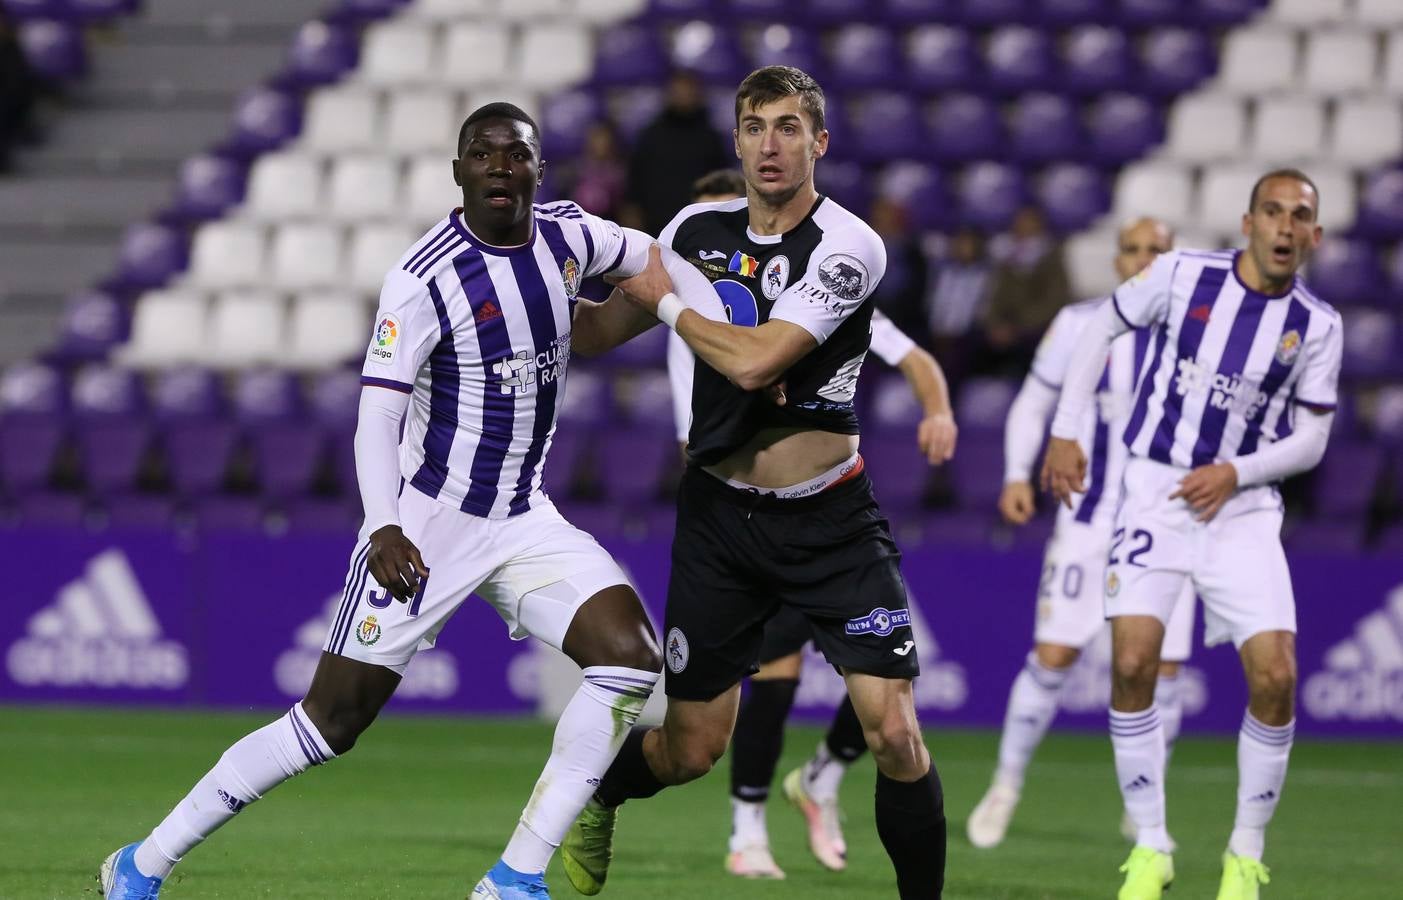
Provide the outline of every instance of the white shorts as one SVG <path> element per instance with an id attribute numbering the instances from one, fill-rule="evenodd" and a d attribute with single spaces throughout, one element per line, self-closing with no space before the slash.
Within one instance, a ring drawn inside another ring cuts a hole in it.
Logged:
<path id="1" fill-rule="evenodd" d="M 1084 650 L 1105 626 L 1106 614 L 1101 593 L 1111 538 L 1104 527 L 1073 521 L 1060 521 L 1047 546 L 1038 593 L 1038 603 L 1034 638 L 1037 643 L 1051 644 Z M 1168 622 L 1161 656 L 1165 661 L 1181 662 L 1187 660 L 1191 653 L 1195 606 L 1192 585 L 1185 584 Z"/>
<path id="2" fill-rule="evenodd" d="M 1181 499 L 1169 500 L 1188 470 L 1134 457 L 1126 466 L 1123 497 L 1117 516 L 1105 582 L 1106 616 L 1151 615 L 1167 622 L 1176 599 L 1189 584 L 1204 603 L 1205 644 L 1211 646 L 1231 639 L 1238 648 L 1253 635 L 1266 631 L 1296 631 L 1294 596 L 1280 537 L 1282 507 L 1278 493 L 1270 486 L 1256 486 L 1237 491 L 1210 522 L 1199 522 L 1190 506 Z"/>
<path id="3" fill-rule="evenodd" d="M 430 573 L 410 602 L 398 602 L 369 575 L 366 560 L 370 536 L 361 528 L 340 604 L 323 650 L 402 673 L 417 650 L 432 647 L 439 632 L 467 597 L 475 592 L 492 605 L 507 625 L 513 641 L 532 636 L 559 650 L 575 613 L 584 602 L 604 588 L 629 582 L 619 565 L 590 535 L 567 522 L 549 501 L 513 518 L 491 519 L 470 515 L 407 486 L 398 501 L 403 534 L 417 546 Z"/>

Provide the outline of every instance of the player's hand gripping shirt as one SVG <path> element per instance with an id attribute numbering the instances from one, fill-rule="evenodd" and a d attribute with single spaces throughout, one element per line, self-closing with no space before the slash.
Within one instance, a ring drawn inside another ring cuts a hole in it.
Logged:
<path id="1" fill-rule="evenodd" d="M 475 515 L 497 518 L 524 513 L 540 495 L 543 466 L 563 398 L 570 353 L 571 318 L 582 278 L 606 273 L 637 274 L 646 264 L 649 239 L 589 214 L 571 202 L 536 206 L 532 238 L 519 248 L 501 248 L 485 244 L 467 230 L 457 210 L 419 239 L 386 277 L 361 382 L 411 394 L 399 455 L 400 473 L 415 489 Z"/>

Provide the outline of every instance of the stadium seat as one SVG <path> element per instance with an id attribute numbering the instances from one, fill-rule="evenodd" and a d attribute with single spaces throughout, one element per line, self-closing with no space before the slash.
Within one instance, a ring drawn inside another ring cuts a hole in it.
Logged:
<path id="1" fill-rule="evenodd" d="M 346 222 L 361 222 L 395 217 L 399 214 L 400 180 L 400 167 L 397 160 L 382 153 L 371 155 L 345 156 L 336 161 L 331 171 L 328 187 L 328 210 L 333 218 Z M 450 157 L 446 149 L 443 156 Z"/>
<path id="2" fill-rule="evenodd" d="M 958 189 L 960 214 L 963 222 L 985 229 L 996 230 L 1007 227 L 1017 210 L 1028 202 L 1028 193 L 1023 172 L 1015 167 L 988 161 L 971 164 L 963 171 Z"/>
<path id="3" fill-rule="evenodd" d="M 300 294 L 293 299 L 290 326 L 290 335 L 285 358 L 289 366 L 300 369 L 318 369 L 361 358 L 365 352 L 371 324 L 371 314 L 366 304 L 355 295 L 339 291 L 320 291 Z"/>
<path id="4" fill-rule="evenodd" d="M 1040 178 L 1037 189 L 1038 201 L 1053 229 L 1061 233 L 1073 233 L 1088 227 L 1107 211 L 1110 205 L 1110 193 L 1104 174 L 1098 169 L 1078 163 L 1064 163 L 1047 168 Z"/>
<path id="5" fill-rule="evenodd" d="M 212 370 L 196 366 L 182 366 L 161 371 L 152 383 L 151 406 L 163 446 L 166 470 L 172 489 L 181 497 L 201 496 L 218 490 L 224 480 L 235 445 L 236 427 L 224 417 L 225 406 L 218 378 Z"/>
<path id="6" fill-rule="evenodd" d="M 893 33 L 887 29 L 864 23 L 847 25 L 838 29 L 832 38 L 829 49 L 828 70 L 838 92 L 862 88 L 883 88 L 897 82 L 901 75 L 901 49 Z"/>
<path id="7" fill-rule="evenodd" d="M 1320 191 L 1320 208 L 1317 221 L 1328 231 L 1345 229 L 1354 225 L 1358 216 L 1358 196 L 1355 177 L 1352 171 L 1341 166 L 1320 162 L 1311 165 L 1308 172 Z"/>
<path id="8" fill-rule="evenodd" d="M 303 123 L 301 100 L 295 99 L 290 91 L 269 86 L 252 89 L 242 96 L 236 106 L 232 134 L 226 144 L 228 151 L 245 159 L 280 146 L 298 133 Z"/>
<path id="9" fill-rule="evenodd" d="M 1354 21 L 1362 25 L 1384 28 L 1398 26 L 1403 26 L 1403 7 L 1393 0 L 1354 0 L 1352 12 Z"/>
<path id="10" fill-rule="evenodd" d="M 335 284 L 344 280 L 343 255 L 343 235 L 340 228 L 317 222 L 282 225 L 276 229 L 272 244 L 271 271 L 261 283 L 281 289 L 300 289 Z"/>
<path id="11" fill-rule="evenodd" d="M 1214 26 L 1234 25 L 1244 22 L 1262 10 L 1267 4 L 1269 0 L 1198 0 L 1195 11 L 1195 18 L 1201 25 Z"/>
<path id="12" fill-rule="evenodd" d="M 1377 59 L 1377 43 L 1372 32 L 1328 31 L 1313 31 L 1307 36 L 1301 80 L 1302 86 L 1309 92 L 1324 95 L 1334 95 L 1371 90 L 1374 84 Z"/>
<path id="13" fill-rule="evenodd" d="M 229 367 L 242 367 L 261 364 L 285 364 L 286 313 L 284 303 L 279 296 L 262 291 L 248 290 L 224 293 L 215 300 L 210 313 L 209 339 L 204 352 L 199 358 L 211 364 Z"/>
<path id="14" fill-rule="evenodd" d="M 1298 165 L 1321 157 L 1325 150 L 1325 108 L 1322 102 L 1307 96 L 1262 97 L 1257 103 L 1253 122 L 1251 152 L 1254 159 L 1264 165 Z"/>
<path id="15" fill-rule="evenodd" d="M 599 97 L 596 93 L 582 89 L 548 93 L 544 98 L 541 116 L 538 120 L 542 133 L 543 150 L 552 158 L 572 158 L 577 156 L 583 147 L 584 139 L 588 127 L 603 116 Z"/>
<path id="16" fill-rule="evenodd" d="M 665 78 L 668 68 L 667 60 L 662 48 L 662 43 L 650 29 L 639 25 L 624 25 L 603 30 L 597 37 L 594 79 L 597 83 L 611 85 L 658 84 Z"/>
<path id="17" fill-rule="evenodd" d="M 392 20 L 370 25 L 363 34 L 361 60 L 356 74 L 370 85 L 402 86 L 432 83 L 435 79 L 437 36 L 433 28 L 417 23 Z"/>
<path id="18" fill-rule="evenodd" d="M 839 159 L 826 159 L 816 168 L 815 185 L 819 191 L 833 198 L 838 204 L 860 216 L 866 215 L 872 197 L 870 178 L 860 163 Z"/>
<path id="19" fill-rule="evenodd" d="M 820 27 L 834 26 L 858 20 L 869 14 L 873 5 L 864 0 L 811 0 L 806 4 L 805 17 L 807 22 Z"/>
<path id="20" fill-rule="evenodd" d="M 383 144 L 384 134 L 381 124 L 379 94 L 356 85 L 339 85 L 320 89 L 312 93 L 307 103 L 304 128 L 301 139 L 303 148 L 324 153 L 339 153 L 356 150 L 376 150 Z"/>
<path id="21" fill-rule="evenodd" d="M 434 222 L 442 219 L 454 208 L 461 205 L 462 191 L 453 181 L 450 159 L 437 155 L 430 157 L 418 157 L 411 162 L 404 182 L 405 186 L 401 207 L 404 215 L 415 230 L 422 230 Z"/>
<path id="22" fill-rule="evenodd" d="M 89 65 L 82 33 L 76 24 L 46 19 L 23 21 L 18 27 L 18 39 L 25 59 L 35 75 L 41 79 L 56 84 L 77 80 L 87 74 Z"/>
<path id="23" fill-rule="evenodd" d="M 574 11 L 575 15 L 583 20 L 596 25 L 603 25 L 618 22 L 640 13 L 647 7 L 647 0 L 589 0 L 589 2 L 578 3 Z"/>
<path id="24" fill-rule="evenodd" d="M 675 68 L 691 71 L 706 82 L 731 87 L 746 74 L 745 62 L 734 34 L 729 30 L 701 21 L 692 21 L 684 24 L 673 33 L 668 43 L 671 65 Z"/>
<path id="25" fill-rule="evenodd" d="M 1049 26 L 1055 27 L 1073 25 L 1104 23 L 1111 21 L 1115 13 L 1116 5 L 1115 0 L 1041 0 L 1037 4 L 1040 21 Z"/>
<path id="26" fill-rule="evenodd" d="M 418 19 L 436 22 L 451 22 L 478 17 L 484 17 L 496 12 L 499 5 L 498 0 L 410 0 L 402 15 L 407 19 Z"/>
<path id="27" fill-rule="evenodd" d="M 56 362 L 68 364 L 105 358 L 116 344 L 126 338 L 130 328 L 129 311 L 111 292 L 90 290 L 75 295 L 67 300 L 61 321 L 58 340 L 51 353 Z"/>
<path id="28" fill-rule="evenodd" d="M 329 19 L 334 22 L 361 25 L 387 18 L 399 10 L 405 0 L 337 0 L 333 9 L 328 15 Z"/>
<path id="29" fill-rule="evenodd" d="M 73 434 L 88 489 L 99 496 L 134 490 L 140 468 L 151 442 L 152 430 L 144 415 L 145 405 L 141 383 L 135 372 L 102 365 L 85 367 L 75 378 L 72 387 Z"/>
<path id="30" fill-rule="evenodd" d="M 1070 90 L 1080 94 L 1096 94 L 1121 88 L 1133 81 L 1135 77 L 1134 59 L 1130 43 L 1124 31 L 1099 25 L 1086 25 L 1069 32 L 1063 41 L 1062 62 L 1063 84 Z"/>
<path id="31" fill-rule="evenodd" d="M 907 78 L 914 89 L 930 92 L 971 89 L 977 86 L 982 66 L 975 41 L 969 32 L 951 26 L 927 24 L 914 28 L 904 42 Z"/>
<path id="32" fill-rule="evenodd" d="M 883 90 L 855 97 L 848 110 L 849 117 L 854 133 L 863 135 L 863 140 L 855 147 L 849 148 L 847 156 L 874 163 L 917 156 L 927 150 L 932 142 L 922 129 L 923 119 L 920 110 L 908 93 Z"/>
<path id="33" fill-rule="evenodd" d="M 1012 24 L 1033 23 L 1037 17 L 1036 10 L 1037 0 L 961 0 L 961 19 L 974 27 L 983 28 Z"/>
<path id="34" fill-rule="evenodd" d="M 1005 143 L 1004 124 L 997 108 L 989 99 L 975 94 L 953 93 L 944 97 L 935 107 L 929 123 L 930 140 L 926 153 L 939 161 L 958 162 L 996 156 Z"/>
<path id="35" fill-rule="evenodd" d="M 1160 27 L 1172 24 L 1180 18 L 1185 4 L 1179 0 L 1120 0 L 1120 20 L 1126 25 L 1133 28 Z"/>
<path id="36" fill-rule="evenodd" d="M 68 391 L 62 375 L 55 368 L 35 362 L 21 362 L 10 366 L 0 374 L 0 483 L 12 497 L 40 490 L 47 484 L 50 472 L 67 430 L 65 414 L 68 407 Z"/>
<path id="37" fill-rule="evenodd" d="M 956 223 L 951 214 L 953 204 L 950 196 L 949 187 L 942 169 L 917 162 L 895 162 L 883 168 L 878 178 L 879 194 L 900 204 L 906 211 L 911 227 L 921 231 L 944 231 Z"/>
<path id="38" fill-rule="evenodd" d="M 582 26 L 566 22 L 527 26 L 522 33 L 520 50 L 516 55 L 516 81 L 526 88 L 541 90 L 555 90 L 580 81 L 589 74 L 593 61 L 591 34 Z M 504 8 L 516 9 L 527 4 L 513 3 Z"/>
<path id="39" fill-rule="evenodd" d="M 359 401 L 362 389 L 359 372 L 346 369 L 334 369 L 313 377 L 308 394 L 308 408 L 318 427 L 327 436 L 331 466 L 343 494 L 357 496 L 357 487 L 353 439 L 357 425 Z"/>
<path id="40" fill-rule="evenodd" d="M 196 233 L 192 246 L 189 279 L 192 284 L 208 288 L 225 288 L 259 283 L 265 275 L 265 253 L 266 241 L 264 229 L 258 225 L 235 220 L 212 222 L 201 226 Z"/>
<path id="41" fill-rule="evenodd" d="M 282 151 L 263 155 L 253 163 L 249 178 L 247 201 L 244 208 L 249 216 L 265 221 L 314 216 L 323 210 L 323 166 L 320 158 L 296 151 Z"/>
<path id="42" fill-rule="evenodd" d="M 1343 331 L 1344 349 L 1342 368 L 1342 377 L 1365 380 L 1385 378 L 1398 374 L 1401 362 L 1397 356 L 1400 341 L 1399 326 L 1396 318 L 1392 313 L 1373 309 L 1349 309 L 1348 327 Z"/>
<path id="43" fill-rule="evenodd" d="M 541 98 L 539 93 L 514 86 L 505 86 L 501 87 L 481 87 L 467 92 L 461 118 L 465 118 L 469 113 L 486 104 L 500 101 L 513 104 L 535 119 L 540 115 Z"/>
<path id="44" fill-rule="evenodd" d="M 944 21 L 958 21 L 963 17 L 964 0 L 885 0 L 883 16 L 888 23 L 901 27 Z"/>
<path id="45" fill-rule="evenodd" d="M 1218 84 L 1222 89 L 1239 94 L 1254 96 L 1278 91 L 1294 83 L 1297 69 L 1297 34 L 1293 31 L 1265 28 L 1248 28 L 1229 32 L 1224 41 Z"/>
<path id="46" fill-rule="evenodd" d="M 1389 33 L 1385 49 L 1383 87 L 1390 95 L 1397 96 L 1403 92 L 1403 28 L 1397 28 Z"/>
<path id="47" fill-rule="evenodd" d="M 1347 6 L 1353 5 L 1346 0 L 1273 0 L 1269 7 L 1268 19 L 1293 26 L 1309 26 L 1332 25 L 1348 18 Z"/>
<path id="48" fill-rule="evenodd" d="M 1389 299 L 1380 288 L 1386 281 L 1374 246 L 1371 242 L 1345 238 L 1328 237 L 1312 256 L 1307 272 L 1307 278 L 1311 286 L 1323 299 L 1335 306 L 1361 304 L 1385 305 Z"/>
<path id="49" fill-rule="evenodd" d="M 644 84 L 636 87 L 611 88 L 607 95 L 607 115 L 617 126 L 626 142 L 632 141 L 662 110 L 664 102 L 663 92 L 659 87 Z"/>
<path id="50" fill-rule="evenodd" d="M 989 35 L 985 49 L 985 85 L 996 91 L 1012 94 L 1042 88 L 1055 82 L 1057 75 L 1057 61 L 1051 40 L 1044 31 L 1020 25 L 1009 25 L 997 29 Z"/>
<path id="51" fill-rule="evenodd" d="M 346 286 L 371 297 L 378 295 L 386 274 L 408 250 L 421 235 L 418 230 L 399 223 L 375 223 L 356 227 L 350 237 L 348 253 L 348 266 Z"/>
<path id="52" fill-rule="evenodd" d="M 110 287 L 127 290 L 162 286 L 188 265 L 189 251 L 183 231 L 170 226 L 153 223 L 139 223 L 127 229 L 118 252 L 117 270 Z"/>
<path id="53" fill-rule="evenodd" d="M 1205 34 L 1198 30 L 1175 28 L 1154 29 L 1144 36 L 1141 44 L 1139 81 L 1136 88 L 1157 96 L 1172 97 L 1196 87 L 1217 70 L 1217 61 L 1214 47 Z"/>
<path id="54" fill-rule="evenodd" d="M 1176 225 L 1188 222 L 1191 216 L 1191 201 L 1193 193 L 1193 178 L 1189 170 L 1172 162 L 1155 160 L 1128 165 L 1122 170 L 1118 178 L 1115 194 L 1115 210 L 1118 217 L 1154 216 Z"/>
<path id="55" fill-rule="evenodd" d="M 435 153 L 446 159 L 456 156 L 456 139 L 462 119 L 460 98 L 453 93 L 425 88 L 394 90 L 387 95 L 387 115 L 383 149 L 395 154 L 405 156 L 421 153 Z"/>
<path id="56" fill-rule="evenodd" d="M 1247 138 L 1247 117 L 1242 101 L 1232 96 L 1213 93 L 1201 93 L 1182 98 L 1174 104 L 1169 114 L 1166 153 L 1177 159 L 1195 162 L 1203 162 L 1240 158 Z"/>
<path id="57" fill-rule="evenodd" d="M 1009 155 L 1016 161 L 1033 164 L 1056 160 L 1070 160 L 1079 158 L 1084 142 L 1080 121 L 1080 111 L 1066 95 L 1029 92 L 1018 98 L 1009 114 Z"/>
<path id="58" fill-rule="evenodd" d="M 1342 98 L 1336 103 L 1329 154 L 1334 161 L 1359 167 L 1374 165 L 1403 156 L 1403 107 L 1395 97 L 1364 97 L 1360 98 Z"/>
<path id="59" fill-rule="evenodd" d="M 247 174 L 245 167 L 235 159 L 215 154 L 200 154 L 185 161 L 181 167 L 176 196 L 170 212 L 182 221 L 194 222 L 218 217 L 244 200 Z"/>
<path id="60" fill-rule="evenodd" d="M 356 67 L 359 57 L 359 42 L 354 29 L 347 26 L 314 20 L 306 23 L 298 30 L 289 53 L 289 60 L 281 80 L 292 87 L 306 88 L 334 82 Z"/>
<path id="61" fill-rule="evenodd" d="M 1403 168 L 1378 170 L 1367 178 L 1360 196 L 1361 213 L 1357 226 L 1361 232 L 1374 237 L 1385 239 L 1403 237 Z"/>
<path id="62" fill-rule="evenodd" d="M 811 31 L 790 25 L 770 24 L 759 30 L 751 44 L 749 63 L 751 69 L 774 65 L 789 65 L 810 73 L 821 80 L 824 76 L 821 50 Z"/>
<path id="63" fill-rule="evenodd" d="M 527 23 L 534 21 L 560 21 L 569 19 L 578 6 L 587 6 L 589 3 L 580 3 L 576 0 L 510 0 L 499 3 L 493 11 L 494 15 L 506 21 Z"/>
<path id="64" fill-rule="evenodd" d="M 1104 95 L 1087 110 L 1088 154 L 1092 162 L 1118 166 L 1130 160 L 1138 159 L 1164 140 L 1164 124 L 1159 112 L 1145 97 L 1113 93 Z"/>
<path id="65" fill-rule="evenodd" d="M 208 309 L 207 301 L 202 294 L 186 290 L 161 290 L 148 292 L 141 297 L 134 309 L 130 340 L 116 352 L 115 358 L 129 365 L 140 367 L 157 367 L 199 360 L 205 352 Z"/>
<path id="66" fill-rule="evenodd" d="M 1194 221 L 1203 227 L 1223 229 L 1237 225 L 1247 208 L 1252 188 L 1261 173 L 1261 167 L 1254 164 L 1234 164 L 1206 168 L 1200 180 L 1195 205 Z"/>

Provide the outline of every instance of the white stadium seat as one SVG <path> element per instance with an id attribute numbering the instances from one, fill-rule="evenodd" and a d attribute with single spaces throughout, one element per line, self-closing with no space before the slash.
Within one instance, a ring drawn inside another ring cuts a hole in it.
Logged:
<path id="1" fill-rule="evenodd" d="M 1081 297 L 1107 296 L 1116 288 L 1118 279 L 1113 267 L 1117 236 L 1116 227 L 1080 232 L 1068 238 L 1065 247 L 1065 256 L 1074 296 Z"/>
<path id="2" fill-rule="evenodd" d="M 224 294 L 217 298 L 211 311 L 207 349 L 204 359 L 217 366 L 239 367 L 259 363 L 284 363 L 283 341 L 286 330 L 286 312 L 282 298 L 267 291 L 236 291 Z"/>
<path id="3" fill-rule="evenodd" d="M 1242 100 L 1229 95 L 1211 93 L 1190 96 L 1177 101 L 1172 108 L 1169 117 L 1166 150 L 1172 158 L 1198 162 L 1239 157 L 1246 142 L 1246 111 Z"/>
<path id="4" fill-rule="evenodd" d="M 1281 91 L 1294 83 L 1296 69 L 1297 35 L 1294 31 L 1249 27 L 1230 32 L 1224 42 L 1217 84 L 1224 89 L 1238 93 L 1254 95 Z"/>
<path id="5" fill-rule="evenodd" d="M 1327 231 L 1341 229 L 1353 225 L 1357 216 L 1357 202 L 1358 186 L 1352 170 L 1337 165 L 1315 164 L 1305 169 L 1320 191 L 1320 207 L 1318 221 Z"/>
<path id="6" fill-rule="evenodd" d="M 539 94 L 512 86 L 480 88 L 467 93 L 462 111 L 464 118 L 472 111 L 490 102 L 503 101 L 516 105 L 539 122 L 541 114 Z M 549 148 L 544 148 L 544 152 L 549 155 Z"/>
<path id="7" fill-rule="evenodd" d="M 1120 219 L 1147 215 L 1158 217 L 1174 225 L 1180 225 L 1188 220 L 1191 210 L 1190 204 L 1194 179 L 1187 168 L 1164 161 L 1147 161 L 1128 165 L 1119 175 L 1115 192 L 1115 213 Z"/>
<path id="8" fill-rule="evenodd" d="M 1347 17 L 1348 0 L 1272 0 L 1268 8 L 1268 16 L 1271 20 L 1297 26 L 1306 26 L 1336 23 Z"/>
<path id="9" fill-rule="evenodd" d="M 380 223 L 357 227 L 352 235 L 347 256 L 347 266 L 348 286 L 365 294 L 378 295 L 387 272 L 409 249 L 421 235 L 421 230 L 397 223 Z M 445 206 L 443 215 L 449 210 Z"/>
<path id="10" fill-rule="evenodd" d="M 1388 92 L 1396 96 L 1403 93 L 1403 27 L 1390 32 L 1386 46 L 1384 68 L 1384 82 L 1382 86 Z"/>
<path id="11" fill-rule="evenodd" d="M 249 180 L 245 210 L 251 217 L 264 220 L 316 215 L 323 202 L 323 161 L 318 157 L 293 151 L 282 151 L 263 155 L 254 164 Z"/>
<path id="12" fill-rule="evenodd" d="M 1396 97 L 1386 98 L 1342 99 L 1335 110 L 1330 156 L 1337 161 L 1362 167 L 1374 165 L 1403 156 L 1403 106 Z"/>
<path id="13" fill-rule="evenodd" d="M 1302 82 L 1307 91 L 1319 94 L 1338 94 L 1367 91 L 1374 87 L 1377 67 L 1377 41 L 1372 33 L 1349 31 L 1319 31 L 1308 34 L 1302 73 Z"/>
<path id="14" fill-rule="evenodd" d="M 647 6 L 647 0 L 581 0 L 577 5 L 576 16 L 593 24 L 606 24 L 627 19 L 645 10 Z"/>
<path id="15" fill-rule="evenodd" d="M 304 147 L 328 153 L 377 148 L 384 137 L 380 124 L 380 100 L 377 92 L 355 85 L 319 89 L 312 94 L 307 104 L 301 142 Z"/>
<path id="16" fill-rule="evenodd" d="M 401 210 L 408 218 L 414 228 L 421 230 L 444 217 L 454 208 L 461 205 L 462 191 L 453 181 L 451 159 L 436 156 L 416 158 L 410 165 L 405 182 L 405 188 Z"/>
<path id="17" fill-rule="evenodd" d="M 265 276 L 266 237 L 263 228 L 256 224 L 234 220 L 207 223 L 197 231 L 193 244 L 188 278 L 193 285 L 212 288 L 225 288 L 259 283 Z"/>
<path id="18" fill-rule="evenodd" d="M 1255 111 L 1251 154 L 1265 164 L 1298 164 L 1323 156 L 1325 137 L 1325 117 L 1323 103 L 1307 97 L 1283 96 L 1266 98 L 1259 102 Z"/>
<path id="19" fill-rule="evenodd" d="M 388 96 L 386 125 L 383 145 L 386 150 L 401 155 L 433 152 L 449 157 L 455 155 L 457 131 L 461 124 L 459 96 L 451 92 L 416 88 L 396 90 Z"/>
<path id="20" fill-rule="evenodd" d="M 343 157 L 334 164 L 329 181 L 328 199 L 331 215 L 340 220 L 362 220 L 391 217 L 398 213 L 400 181 L 400 166 L 395 158 L 382 155 L 358 155 Z"/>
<path id="21" fill-rule="evenodd" d="M 571 0 L 503 0 L 496 9 L 494 18 L 509 21 L 522 22 L 541 21 L 559 21 L 567 19 L 573 15 L 577 4 Z M 590 0 L 583 0 L 583 5 L 589 5 Z"/>
<path id="22" fill-rule="evenodd" d="M 500 82 L 507 76 L 515 46 L 512 30 L 504 25 L 482 22 L 456 24 L 450 27 L 445 39 L 439 70 L 440 80 L 447 85 L 458 87 L 470 87 L 485 83 Z"/>
<path id="23" fill-rule="evenodd" d="M 414 0 L 405 9 L 402 15 L 406 18 L 442 22 L 449 22 L 478 17 L 484 17 L 495 12 L 499 5 L 497 0 Z"/>
<path id="24" fill-rule="evenodd" d="M 436 67 L 437 31 L 431 26 L 392 20 L 371 25 L 364 34 L 358 73 L 366 82 L 378 85 L 409 85 L 430 83 L 433 79 Z"/>
<path id="25" fill-rule="evenodd" d="M 1395 0 L 1354 0 L 1353 14 L 1355 22 L 1365 25 L 1384 28 L 1403 25 L 1403 4 Z"/>
<path id="26" fill-rule="evenodd" d="M 1203 174 L 1198 193 L 1194 226 L 1208 232 L 1220 232 L 1234 230 L 1240 224 L 1242 215 L 1247 211 L 1252 187 L 1263 171 L 1261 166 L 1255 164 L 1209 166 Z"/>
<path id="27" fill-rule="evenodd" d="M 524 29 L 517 59 L 517 83 L 529 88 L 542 89 L 553 89 L 582 80 L 590 73 L 593 62 L 593 50 L 589 32 L 585 26 L 565 23 L 528 26 Z"/>
<path id="28" fill-rule="evenodd" d="M 284 360 L 291 367 L 305 369 L 324 368 L 365 354 L 370 333 L 371 311 L 358 295 L 335 291 L 307 292 L 294 298 L 291 315 L 290 334 Z"/>
<path id="29" fill-rule="evenodd" d="M 299 223 L 281 226 L 272 240 L 271 271 L 263 283 L 289 289 L 299 289 L 332 285 L 344 282 L 343 251 L 343 236 L 339 227 L 318 223 Z"/>
<path id="30" fill-rule="evenodd" d="M 208 315 L 208 300 L 202 293 L 186 290 L 168 289 L 146 292 L 137 302 L 133 313 L 130 340 L 116 352 L 117 359 L 124 364 L 140 367 L 158 367 L 198 361 L 207 353 L 206 334 Z"/>

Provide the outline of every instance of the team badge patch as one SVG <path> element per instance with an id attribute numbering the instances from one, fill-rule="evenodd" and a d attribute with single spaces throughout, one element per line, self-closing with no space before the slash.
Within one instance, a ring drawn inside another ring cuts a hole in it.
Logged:
<path id="1" fill-rule="evenodd" d="M 831 255 L 822 262 L 818 269 L 819 281 L 828 291 L 849 302 L 857 302 L 867 293 L 869 274 L 864 264 L 854 256 L 839 253 Z"/>
<path id="2" fill-rule="evenodd" d="M 567 257 L 562 268 L 562 278 L 567 295 L 570 300 L 575 300 L 580 289 L 582 278 L 582 273 L 578 263 L 573 257 Z"/>
<path id="3" fill-rule="evenodd" d="M 687 666 L 689 659 L 689 645 L 686 637 L 679 628 L 674 627 L 667 633 L 665 654 L 668 670 L 675 674 L 681 673 Z"/>
<path id="4" fill-rule="evenodd" d="M 377 323 L 368 354 L 371 361 L 387 365 L 392 362 L 401 332 L 401 323 L 394 314 L 385 314 Z"/>
<path id="5" fill-rule="evenodd" d="M 369 615 L 359 623 L 356 630 L 356 637 L 359 643 L 365 646 L 374 645 L 380 639 L 382 631 L 375 616 Z"/>
<path id="6" fill-rule="evenodd" d="M 740 251 L 736 251 L 729 260 L 728 271 L 739 274 L 745 277 L 754 277 L 759 268 L 758 260 Z"/>
<path id="7" fill-rule="evenodd" d="M 867 615 L 849 620 L 845 625 L 845 632 L 850 635 L 864 635 L 869 634 L 881 637 L 889 636 L 898 627 L 909 627 L 911 623 L 910 611 L 903 609 L 890 611 L 884 608 L 876 608 Z"/>
<path id="8" fill-rule="evenodd" d="M 1284 366 L 1291 366 L 1297 358 L 1301 349 L 1301 336 L 1298 330 L 1292 329 L 1281 336 L 1275 355 L 1276 360 Z"/>
<path id="9" fill-rule="evenodd" d="M 1118 595 L 1121 587 L 1121 581 L 1115 572 L 1112 571 L 1107 574 L 1106 585 L 1106 596 L 1113 598 Z"/>
<path id="10" fill-rule="evenodd" d="M 786 255 L 778 255 L 769 261 L 765 266 L 764 274 L 761 285 L 764 296 L 768 299 L 774 301 L 789 284 L 790 264 Z"/>

